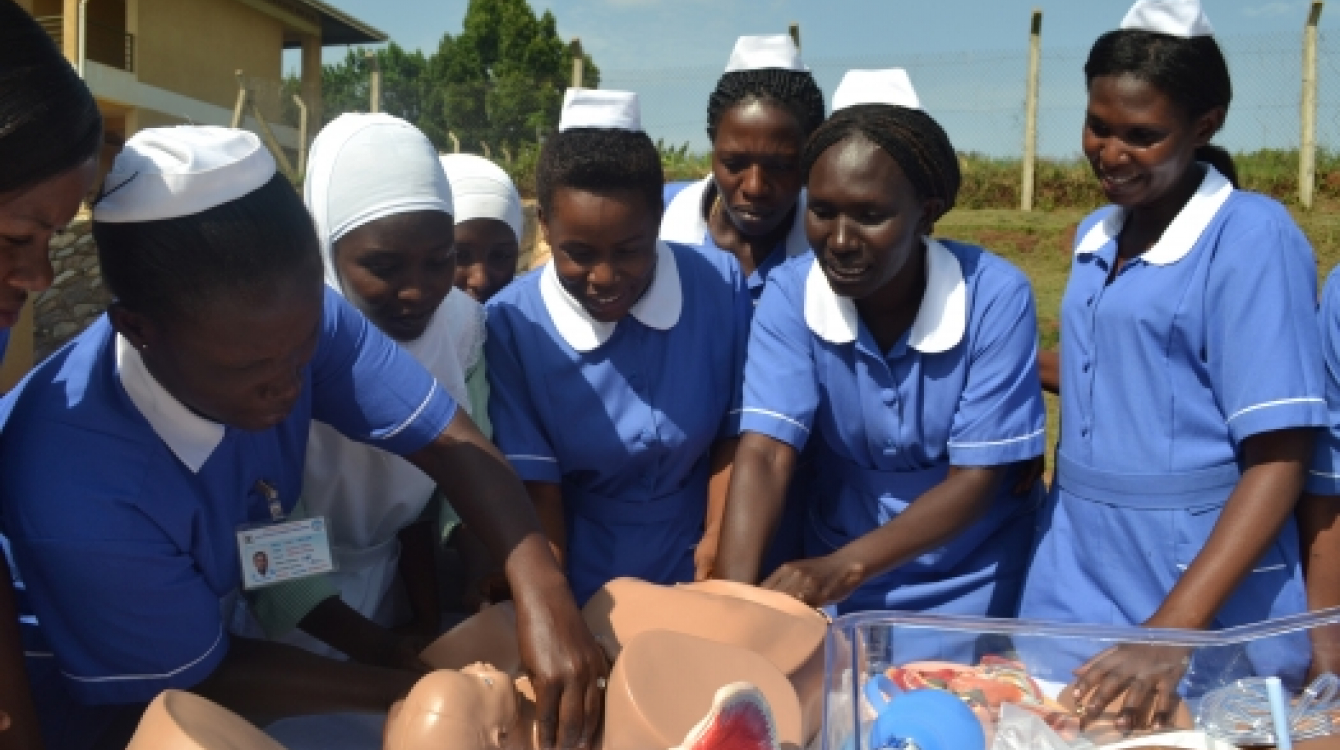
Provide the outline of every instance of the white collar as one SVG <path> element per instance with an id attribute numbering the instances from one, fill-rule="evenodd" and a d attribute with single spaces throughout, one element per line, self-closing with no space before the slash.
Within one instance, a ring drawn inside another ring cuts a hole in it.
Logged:
<path id="1" fill-rule="evenodd" d="M 707 222 L 703 215 L 703 199 L 712 180 L 710 176 L 686 187 L 677 194 L 666 209 L 661 223 L 660 240 L 695 246 L 703 245 L 710 231 Z M 797 201 L 795 219 L 784 241 L 785 252 L 788 258 L 804 254 L 809 248 L 804 225 L 806 205 L 806 193 L 803 189 Z"/>
<path id="2" fill-rule="evenodd" d="M 157 434 L 190 470 L 197 473 L 225 437 L 225 426 L 194 414 L 164 389 L 147 369 L 139 352 L 120 334 L 116 334 L 116 361 L 120 380 L 131 401 Z"/>
<path id="3" fill-rule="evenodd" d="M 959 344 L 966 330 L 967 304 L 966 284 L 959 259 L 938 240 L 926 237 L 927 277 L 925 293 L 908 337 L 908 346 L 926 354 L 945 353 Z M 835 344 L 851 343 L 858 338 L 858 314 L 854 300 L 834 294 L 816 256 L 807 277 L 804 309 L 805 319 L 812 332 L 825 340 Z"/>
<path id="4" fill-rule="evenodd" d="M 598 348 L 613 335 L 617 322 L 596 321 L 562 285 L 557 275 L 552 257 L 541 273 L 539 283 L 542 299 L 556 329 L 573 350 L 584 353 Z M 668 330 L 676 325 L 681 315 L 683 301 L 680 275 L 674 253 L 664 242 L 658 241 L 656 265 L 652 282 L 644 294 L 632 307 L 629 314 L 648 327 L 658 330 Z"/>
<path id="5" fill-rule="evenodd" d="M 1165 230 L 1156 244 L 1139 257 L 1151 265 L 1167 266 L 1176 263 L 1190 253 L 1208 226 L 1234 191 L 1232 184 L 1212 166 L 1205 164 L 1206 173 L 1196 192 Z M 1126 210 L 1117 207 L 1102 221 L 1097 223 L 1077 244 L 1075 254 L 1094 254 L 1117 238 L 1126 220 Z"/>

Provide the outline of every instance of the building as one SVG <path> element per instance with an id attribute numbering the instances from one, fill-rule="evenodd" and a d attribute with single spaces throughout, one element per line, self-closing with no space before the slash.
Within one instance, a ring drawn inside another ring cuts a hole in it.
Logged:
<path id="1" fill-rule="evenodd" d="M 301 96 L 307 106 L 312 137 L 321 122 L 321 53 L 324 46 L 380 43 L 388 39 L 384 33 L 318 0 L 16 0 L 39 20 L 83 74 L 104 115 L 110 147 L 104 150 L 104 167 L 108 167 L 116 145 L 142 128 L 187 123 L 230 126 L 240 90 L 236 71 L 242 71 L 251 94 L 279 145 L 288 150 L 298 148 L 299 134 L 292 117 L 284 118 L 280 99 L 284 49 L 301 49 Z M 54 250 L 57 274 L 55 288 L 31 301 L 13 332 L 0 374 L 0 393 L 13 386 L 34 364 L 34 328 L 45 338 L 52 327 L 82 329 L 105 302 L 92 244 L 81 244 L 73 257 L 65 246 Z M 48 308 L 63 295 L 69 303 L 58 321 L 35 309 L 34 301 Z M 258 122 L 248 116 L 242 126 L 257 130 Z M 80 236 L 87 234 L 87 225 L 77 227 Z"/>
<path id="2" fill-rule="evenodd" d="M 284 49 L 302 49 L 301 94 L 308 107 L 314 130 L 319 121 L 321 93 L 321 51 L 324 46 L 386 42 L 386 34 L 318 0 L 16 0 L 42 23 L 76 67 L 82 64 L 84 76 L 104 113 L 108 132 L 122 139 L 145 127 L 184 123 L 230 125 L 239 89 L 236 71 L 243 71 L 271 125 L 277 139 L 285 148 L 297 148 L 297 133 L 290 123 L 281 123 L 278 111 Z M 81 8 L 84 34 L 81 44 Z"/>

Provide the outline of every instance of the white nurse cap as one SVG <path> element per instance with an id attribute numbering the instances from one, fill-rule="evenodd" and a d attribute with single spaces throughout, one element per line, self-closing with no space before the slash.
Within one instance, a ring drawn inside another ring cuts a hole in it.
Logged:
<path id="1" fill-rule="evenodd" d="M 248 131 L 210 126 L 180 126 L 142 130 L 128 140 L 104 182 L 104 195 L 93 207 L 94 221 L 110 223 L 148 222 L 196 214 L 242 197 L 264 186 L 276 173 L 275 160 L 256 135 Z"/>
<path id="2" fill-rule="evenodd" d="M 492 161 L 476 155 L 460 153 L 441 156 L 440 160 L 449 183 L 456 210 L 455 219 L 458 224 L 470 220 L 482 218 L 502 221 L 510 227 L 520 242 L 524 232 L 523 213 L 519 195 L 509 175 Z"/>
<path id="3" fill-rule="evenodd" d="M 832 108 L 834 112 L 853 106 L 867 104 L 883 104 L 918 110 L 922 109 L 919 98 L 906 71 L 900 68 L 879 70 L 851 70 L 846 73 L 834 92 Z"/>
<path id="4" fill-rule="evenodd" d="M 1147 31 L 1184 38 L 1212 36 L 1214 32 L 1209 20 L 1202 7 L 1200 0 L 1137 0 L 1122 22 L 1120 28 Z"/>
<path id="5" fill-rule="evenodd" d="M 612 129 L 641 132 L 639 99 L 636 93 L 608 90 L 568 88 L 565 95 L 558 128 L 559 132 L 577 128 Z"/>
<path id="6" fill-rule="evenodd" d="M 809 70 L 801 63 L 800 52 L 791 36 L 784 34 L 739 36 L 724 71 L 728 73 L 767 69 L 777 69 L 801 72 Z"/>

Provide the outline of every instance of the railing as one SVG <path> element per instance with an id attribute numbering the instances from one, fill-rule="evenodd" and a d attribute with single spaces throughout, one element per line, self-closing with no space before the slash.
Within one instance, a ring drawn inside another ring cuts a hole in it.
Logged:
<path id="1" fill-rule="evenodd" d="M 87 59 L 129 72 L 135 72 L 135 36 L 120 29 L 92 23 L 86 23 L 87 42 L 84 49 Z M 63 45 L 63 15 L 37 17 L 37 21 L 58 46 Z"/>

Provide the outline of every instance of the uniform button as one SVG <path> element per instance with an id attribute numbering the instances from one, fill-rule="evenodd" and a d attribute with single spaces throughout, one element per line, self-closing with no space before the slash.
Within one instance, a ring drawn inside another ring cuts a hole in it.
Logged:
<path id="1" fill-rule="evenodd" d="M 899 449 L 895 446 L 886 446 L 883 451 L 883 455 L 891 457 L 897 455 Z"/>
<path id="2" fill-rule="evenodd" d="M 897 393 L 892 389 L 883 389 L 881 392 L 881 398 L 886 405 L 891 405 L 896 401 Z"/>
<path id="3" fill-rule="evenodd" d="M 1090 371 L 1091 365 L 1090 363 L 1086 361 L 1083 366 L 1083 372 L 1087 373 Z"/>
<path id="4" fill-rule="evenodd" d="M 1082 436 L 1087 438 L 1089 436 L 1090 432 L 1091 431 L 1087 428 L 1083 428 L 1085 429 L 1082 429 Z"/>
<path id="5" fill-rule="evenodd" d="M 1095 298 L 1092 296 L 1090 296 L 1087 301 L 1086 304 L 1091 307 L 1093 303 Z"/>

